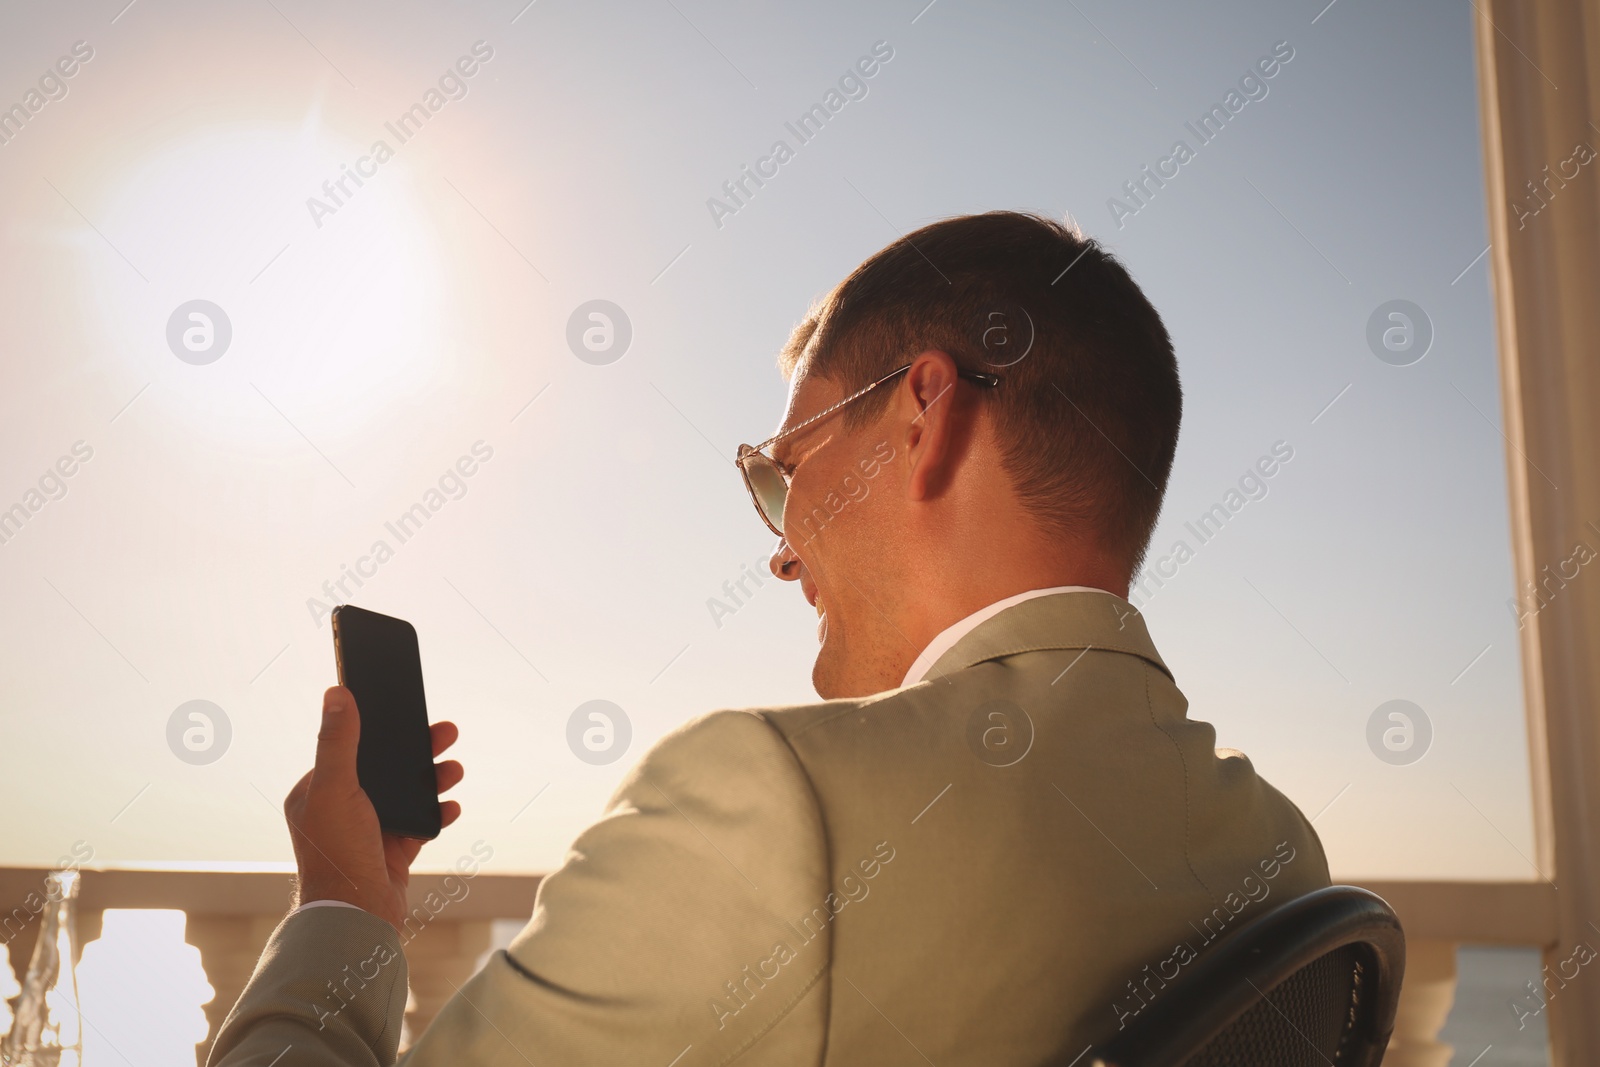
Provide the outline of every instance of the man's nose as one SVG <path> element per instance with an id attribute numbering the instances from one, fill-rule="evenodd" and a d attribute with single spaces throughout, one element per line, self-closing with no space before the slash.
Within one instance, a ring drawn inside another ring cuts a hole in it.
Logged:
<path id="1" fill-rule="evenodd" d="M 780 539 L 776 544 L 769 559 L 769 568 L 774 576 L 783 580 L 798 580 L 800 571 L 800 560 L 790 547 L 786 539 Z"/>

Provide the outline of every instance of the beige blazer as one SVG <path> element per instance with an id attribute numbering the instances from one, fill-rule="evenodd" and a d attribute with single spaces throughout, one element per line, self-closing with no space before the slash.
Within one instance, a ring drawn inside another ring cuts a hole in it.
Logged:
<path id="1" fill-rule="evenodd" d="M 1310 823 L 1236 751 L 1214 750 L 1214 728 L 1194 719 L 1133 606 L 1110 593 L 1076 592 L 1041 597 L 1010 607 L 970 632 L 937 661 L 928 681 L 867 698 L 705 715 L 662 739 L 624 780 L 600 821 L 580 835 L 564 864 L 542 882 L 528 926 L 450 1001 L 405 1058 L 410 1067 L 614 1064 L 697 1067 L 727 1064 L 1034 1065 L 1057 1053 L 1070 1057 L 1134 1019 L 1213 940 L 1283 901 L 1329 884 L 1325 857 Z M 390 1064 L 397 1054 L 407 970 L 394 929 L 354 908 L 315 908 L 280 924 L 214 1045 L 212 1065 Z M 347 1007 L 331 1016 L 328 982 L 351 989 Z"/>

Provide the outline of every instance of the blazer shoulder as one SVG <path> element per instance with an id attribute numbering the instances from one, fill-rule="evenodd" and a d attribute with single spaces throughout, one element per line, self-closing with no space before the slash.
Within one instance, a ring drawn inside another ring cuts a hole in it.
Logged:
<path id="1" fill-rule="evenodd" d="M 807 774 L 779 731 L 756 713 L 727 709 L 693 719 L 663 736 L 623 778 L 602 818 L 577 837 L 564 863 L 541 882 L 531 920 L 490 970 L 463 989 L 463 999 L 429 1029 L 430 1063 L 480 1062 L 462 1050 L 499 1047 L 502 1029 L 534 1063 L 631 1062 L 691 1044 L 704 1063 L 727 1063 L 743 1050 L 758 1047 L 766 1062 L 819 1062 L 826 1022 L 831 933 L 802 947 L 787 920 L 809 914 L 829 892 L 828 853 L 820 808 Z"/>
<path id="2" fill-rule="evenodd" d="M 612 799 L 612 807 L 641 784 L 657 778 L 687 780 L 714 768 L 718 779 L 732 786 L 752 779 L 767 782 L 764 792 L 771 792 L 774 786 L 798 785 L 803 772 L 788 745 L 786 735 L 763 709 L 723 709 L 692 718 L 661 737 L 624 777 Z M 697 791 L 704 784 L 696 781 Z"/>
<path id="3" fill-rule="evenodd" d="M 926 700 L 933 690 L 925 682 L 858 698 L 841 698 L 806 704 L 787 705 L 750 709 L 746 713 L 762 719 L 787 742 L 792 743 L 805 734 L 836 720 L 874 708 L 887 708 L 910 701 Z"/>

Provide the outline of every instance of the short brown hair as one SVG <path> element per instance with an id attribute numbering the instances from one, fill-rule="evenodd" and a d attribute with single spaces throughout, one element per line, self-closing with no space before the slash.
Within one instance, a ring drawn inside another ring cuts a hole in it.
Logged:
<path id="1" fill-rule="evenodd" d="M 1091 534 L 1109 550 L 1126 554 L 1131 575 L 1142 561 L 1161 508 L 1181 422 L 1182 392 L 1171 341 L 1156 310 L 1116 258 L 1073 226 L 1029 213 L 994 212 L 942 220 L 898 239 L 868 259 L 811 310 L 779 357 L 780 367 L 789 376 L 805 354 L 809 369 L 853 392 L 931 348 L 947 352 L 963 369 L 997 374 L 1003 383 L 983 400 L 994 405 L 1005 468 L 1026 505 L 1047 525 L 1077 535 Z M 882 415 L 890 390 L 878 390 L 845 411 L 847 424 L 859 429 Z"/>

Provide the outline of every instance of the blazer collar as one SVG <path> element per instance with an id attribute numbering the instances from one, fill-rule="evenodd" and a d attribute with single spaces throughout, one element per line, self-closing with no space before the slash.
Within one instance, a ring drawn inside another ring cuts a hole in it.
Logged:
<path id="1" fill-rule="evenodd" d="M 989 660 L 1029 651 L 1064 649 L 1092 649 L 1120 652 L 1143 658 L 1172 679 L 1172 674 L 1155 649 L 1141 613 L 1129 601 L 1106 591 L 1060 593 L 1033 598 L 1004 610 L 977 626 L 935 661 L 928 674 L 929 681 Z"/>

